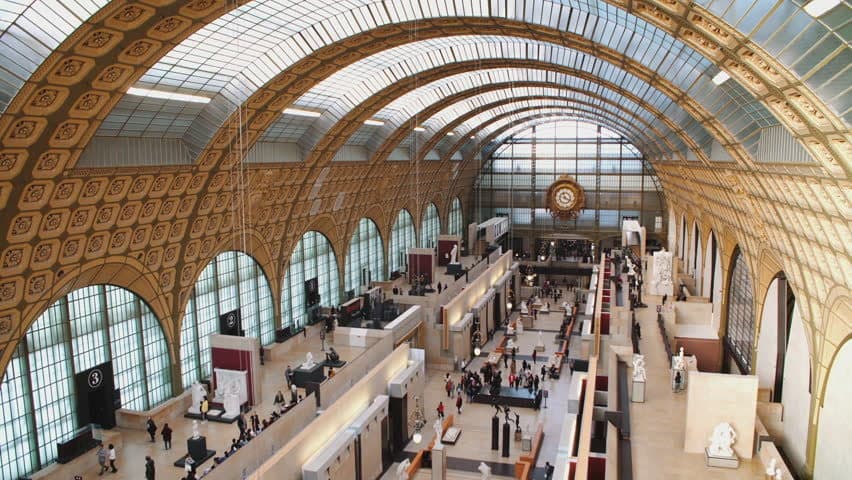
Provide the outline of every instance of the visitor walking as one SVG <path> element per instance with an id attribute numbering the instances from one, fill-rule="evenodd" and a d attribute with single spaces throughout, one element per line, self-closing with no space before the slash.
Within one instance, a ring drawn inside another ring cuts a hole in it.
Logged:
<path id="1" fill-rule="evenodd" d="M 151 443 L 155 442 L 155 436 L 157 431 L 157 427 L 155 423 L 151 417 L 148 417 L 146 424 L 147 426 L 147 431 L 149 434 Z"/>
<path id="2" fill-rule="evenodd" d="M 149 456 L 144 457 L 146 461 L 145 468 L 145 480 L 155 480 L 155 465 L 153 459 Z"/>
<path id="3" fill-rule="evenodd" d="M 452 398 L 453 387 L 454 387 L 452 380 L 449 378 L 447 378 L 445 388 L 448 398 Z"/>
<path id="4" fill-rule="evenodd" d="M 209 404 L 208 397 L 204 396 L 203 400 L 201 401 L 200 410 L 203 423 L 207 421 L 207 415 L 209 411 Z"/>
<path id="5" fill-rule="evenodd" d="M 112 473 L 116 473 L 118 471 L 115 465 L 115 462 L 117 457 L 115 448 L 113 444 L 109 444 L 108 449 L 108 457 L 110 466 Z"/>
<path id="6" fill-rule="evenodd" d="M 99 442 L 98 445 L 97 457 L 98 463 L 100 467 L 99 474 L 97 475 L 101 475 L 109 469 L 106 464 L 108 457 L 108 453 L 101 442 Z"/>
<path id="7" fill-rule="evenodd" d="M 442 402 L 439 402 L 439 404 L 436 410 L 439 418 L 442 419 L 444 418 L 444 406 Z"/>
<path id="8" fill-rule="evenodd" d="M 456 400 L 456 405 L 458 412 L 458 414 L 461 414 L 462 412 L 463 399 L 462 398 L 461 393 L 459 393 Z"/>
<path id="9" fill-rule="evenodd" d="M 165 449 L 168 450 L 171 448 L 172 433 L 172 429 L 170 428 L 168 423 L 165 423 L 162 429 L 161 433 L 163 440 Z"/>
<path id="10" fill-rule="evenodd" d="M 534 347 L 533 353 L 532 351 L 532 356 L 533 364 L 536 364 L 537 360 L 537 349 L 536 351 Z"/>
<path id="11" fill-rule="evenodd" d="M 285 371 L 285 375 L 287 383 L 289 389 L 292 384 L 293 376 L 293 372 L 291 367 L 292 366 L 288 365 Z"/>

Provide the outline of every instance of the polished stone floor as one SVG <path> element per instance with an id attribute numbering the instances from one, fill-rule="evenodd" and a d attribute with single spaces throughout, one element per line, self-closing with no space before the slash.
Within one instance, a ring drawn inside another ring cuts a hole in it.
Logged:
<path id="1" fill-rule="evenodd" d="M 148 435 L 145 431 L 122 428 L 113 429 L 121 436 L 121 444 L 117 448 L 117 473 L 106 473 L 103 477 L 113 480 L 127 480 L 144 478 L 145 455 L 154 458 L 158 479 L 180 479 L 183 475 L 183 470 L 172 465 L 175 461 L 186 453 L 186 440 L 192 433 L 192 421 L 181 417 L 169 423 L 173 431 L 172 450 L 165 450 L 159 434 L 155 443 L 150 443 Z M 304 361 L 307 352 L 312 352 L 315 359 L 323 359 L 322 344 L 317 334 L 291 347 L 291 351 L 280 354 L 280 360 L 266 362 L 262 369 L 262 402 L 245 416 L 257 413 L 261 420 L 268 418 L 273 409 L 273 400 L 277 390 L 282 389 L 288 399 L 284 377 L 284 373 L 288 363 L 294 367 Z M 86 479 L 96 478 L 97 474 L 95 449 L 83 456 L 65 465 L 54 464 L 44 471 L 48 478 L 73 479 L 76 474 Z M 200 433 L 206 437 L 208 449 L 215 450 L 218 457 L 240 433 L 236 424 L 209 422 L 200 423 Z M 366 349 L 329 343 L 328 338 L 325 346 L 332 345 L 343 360 L 352 361 Z M 213 460 L 209 460 L 200 466 L 206 468 Z M 259 465 L 264 459 L 259 455 L 256 460 Z M 286 421 L 286 415 L 277 421 Z M 299 393 L 304 396 L 304 391 L 300 388 Z"/>

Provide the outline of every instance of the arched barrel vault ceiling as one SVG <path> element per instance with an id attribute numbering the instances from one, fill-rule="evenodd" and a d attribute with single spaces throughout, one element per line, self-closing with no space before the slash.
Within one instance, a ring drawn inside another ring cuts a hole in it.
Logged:
<path id="1" fill-rule="evenodd" d="M 228 8 L 224 1 L 197 0 L 192 2 L 110 4 L 88 21 L 35 68 L 0 117 L 0 206 L 0 222 L 5 228 L 0 247 L 3 256 L 0 305 L 0 369 L 5 368 L 11 348 L 38 313 L 24 308 L 51 294 L 44 289 L 61 276 L 62 267 L 86 259 L 143 259 L 145 274 L 155 278 L 165 305 L 177 312 L 197 273 L 196 258 L 210 259 L 217 237 L 236 231 L 239 222 L 225 211 L 241 198 L 227 170 L 234 158 L 220 164 L 223 148 L 192 168 L 67 171 L 127 87 L 172 46 Z M 815 322 L 820 322 L 819 294 L 836 286 L 849 286 L 849 245 L 829 244 L 836 238 L 849 238 L 849 180 L 826 178 L 823 171 L 802 167 L 760 165 L 760 171 L 660 164 L 660 169 L 682 184 L 685 199 L 700 195 L 693 208 L 709 210 L 722 223 L 748 224 L 748 244 L 759 249 L 768 237 L 773 247 L 788 241 L 791 277 L 795 276 Z M 630 7 L 645 11 L 651 21 L 678 35 L 702 40 L 702 47 L 738 64 L 730 73 L 763 101 L 781 97 L 790 103 L 773 104 L 787 127 L 803 124 L 808 128 L 792 128 L 823 165 L 836 161 L 848 162 L 848 129 L 813 91 L 754 44 L 745 41 L 742 48 L 722 47 L 717 38 L 743 38 L 720 20 L 704 37 L 696 36 L 689 14 L 705 14 L 701 19 L 716 22 L 719 18 L 696 7 L 672 3 L 667 7 L 684 13 L 676 14 L 647 2 L 633 2 Z M 251 191 L 250 207 L 259 211 L 250 220 L 272 243 L 277 256 L 294 243 L 289 232 L 310 219 L 310 197 L 296 197 L 307 180 L 312 186 L 321 173 L 300 165 L 249 170 L 246 182 L 236 187 Z M 302 61 L 280 84 L 282 108 L 307 90 L 296 84 L 310 85 L 351 60 L 322 61 L 317 57 Z M 384 36 L 407 35 L 398 27 L 387 27 L 350 40 L 338 49 L 360 48 L 361 52 L 346 51 L 353 60 L 386 48 Z M 348 188 L 363 173 L 357 165 L 334 165 L 326 176 L 340 189 Z M 447 34 L 472 34 L 485 19 L 443 19 Z M 844 330 L 821 324 L 816 344 L 824 333 L 823 351 L 831 351 L 835 334 Z M 318 212 L 344 216 L 362 206 L 335 210 L 326 195 Z M 410 165 L 386 166 L 388 179 L 402 178 L 410 172 Z M 423 191 L 446 192 L 447 188 L 427 177 Z M 376 199 L 395 191 L 386 180 Z M 437 173 L 436 164 L 422 167 L 426 176 Z M 112 225 L 120 211 L 118 230 L 106 230 L 103 225 Z M 256 99 L 248 108 L 255 109 L 270 99 Z M 76 224 L 79 212 L 90 212 L 82 224 Z M 729 198 L 727 193 L 732 184 L 739 194 Z M 109 214 L 95 222 L 95 212 Z M 265 123 L 257 118 L 251 128 Z"/>
<path id="2" fill-rule="evenodd" d="M 764 58 L 761 48 L 711 13 L 696 6 L 685 6 L 673 0 L 661 0 L 658 4 L 643 2 L 612 2 L 623 10 L 601 3 L 569 7 L 559 3 L 541 2 L 542 9 L 528 8 L 506 12 L 504 4 L 497 3 L 493 9 L 490 2 L 468 2 L 449 5 L 428 2 L 398 3 L 372 3 L 359 9 L 343 12 L 343 8 L 319 4 L 314 9 L 291 9 L 269 5 L 260 14 L 248 7 L 226 15 L 220 25 L 212 25 L 185 42 L 176 56 L 184 59 L 194 47 L 201 47 L 205 41 L 227 45 L 218 52 L 229 49 L 233 52 L 219 57 L 228 61 L 233 69 L 244 73 L 234 78 L 223 91 L 233 97 L 232 105 L 237 105 L 257 87 L 271 78 L 269 63 L 274 64 L 272 71 L 292 64 L 295 60 L 291 52 L 308 51 L 364 28 L 369 25 L 425 19 L 435 16 L 469 16 L 469 22 L 483 21 L 477 15 L 520 20 L 536 26 L 535 30 L 565 29 L 597 38 L 601 42 L 619 43 L 594 19 L 599 16 L 605 20 L 630 12 L 620 22 L 632 30 L 655 29 L 644 24 L 643 19 L 661 29 L 662 38 L 668 38 L 662 31 L 675 36 L 708 58 L 732 71 L 733 76 L 770 107 L 798 135 L 811 135 L 838 133 L 840 137 L 825 137 L 827 144 L 835 145 L 834 161 L 848 149 L 847 126 L 842 121 L 829 128 L 836 115 L 825 116 L 813 103 L 820 100 L 792 91 L 782 94 L 781 89 L 801 86 L 796 76 L 770 58 Z M 263 30 L 265 35 L 272 33 L 278 37 L 278 42 L 259 41 L 260 48 L 246 41 L 240 49 L 239 39 L 250 38 L 254 32 L 241 26 L 223 34 L 228 23 L 241 16 L 242 12 L 248 12 L 244 24 L 264 23 L 260 19 L 279 25 L 280 32 Z M 803 142 L 823 163 L 830 163 L 832 153 L 815 147 L 811 139 L 803 138 Z M 809 129 L 809 122 L 797 109 L 812 113 L 816 123 L 828 123 L 819 129 Z M 171 61 L 175 68 L 167 69 L 170 75 L 180 75 L 178 61 Z M 296 33 L 297 29 L 312 22 L 319 26 Z M 783 98 L 790 98 L 795 106 L 787 105 Z M 252 51 L 261 59 L 252 62 Z M 223 67 L 214 65 L 220 75 Z M 215 102 L 214 108 L 221 108 L 221 102 Z M 622 29 L 613 22 L 616 32 Z M 214 122 L 206 135 L 216 127 Z"/>
<path id="3" fill-rule="evenodd" d="M 576 72 L 566 69 L 561 72 L 570 85 L 558 83 L 534 80 L 523 80 L 516 82 L 495 83 L 460 91 L 444 98 L 418 112 L 411 118 L 399 123 L 394 133 L 390 134 L 376 151 L 374 162 L 383 162 L 409 132 L 418 118 L 430 118 L 445 106 L 481 92 L 516 87 L 539 87 L 546 85 L 556 88 L 565 88 L 573 92 L 582 92 L 588 95 L 592 94 L 614 105 L 617 103 L 610 100 L 613 95 L 629 107 L 631 103 L 636 106 L 637 113 L 649 112 L 652 118 L 660 123 L 670 131 L 699 158 L 709 162 L 705 155 L 698 147 L 698 143 L 685 133 L 679 125 L 651 105 L 640 106 L 643 100 L 631 92 L 608 82 L 594 79 L 595 77 L 583 72 Z M 552 65 L 526 65 L 527 70 L 540 70 L 547 72 Z M 679 153 L 681 149 L 672 147 L 672 153 Z M 663 135 L 663 141 L 668 144 L 668 135 Z M 582 88 L 595 88 L 596 92 Z"/>
<path id="4" fill-rule="evenodd" d="M 658 94 L 639 79 L 606 62 L 595 61 L 588 45 L 580 51 L 560 45 L 517 37 L 489 35 L 442 37 L 412 42 L 380 52 L 340 70 L 314 87 L 295 102 L 296 106 L 324 112 L 322 118 L 316 120 L 283 115 L 265 135 L 265 139 L 301 142 L 304 150 L 309 151 L 330 127 L 367 99 L 408 77 L 452 63 L 502 60 L 504 65 L 516 60 L 539 61 L 588 72 L 624 88 L 637 91 L 647 100 L 663 110 L 672 108 L 672 100 Z M 680 51 L 670 55 L 672 63 L 684 66 L 674 72 L 668 69 L 660 75 L 683 90 L 693 92 L 707 89 L 706 84 L 711 83 L 710 76 L 704 74 L 712 65 L 692 50 L 680 44 Z M 651 50 L 654 40 L 637 34 L 632 40 L 647 50 L 633 53 L 629 58 L 652 69 L 657 67 L 667 54 Z M 376 118 L 389 121 L 407 114 L 423 96 L 419 91 L 395 101 L 396 109 L 386 108 L 376 114 Z M 745 123 L 760 126 L 777 123 L 768 111 L 758 105 L 752 105 L 757 109 L 750 113 L 746 106 L 734 105 L 737 117 L 759 119 Z M 699 124 L 683 127 L 700 135 L 704 132 Z M 689 116 L 683 111 L 682 119 L 686 123 Z M 612 49 L 619 55 L 627 55 L 621 51 Z M 271 131 L 278 132 L 274 137 L 269 136 Z M 721 98 L 730 100 L 727 93 Z"/>
<path id="5" fill-rule="evenodd" d="M 565 101 L 577 100 L 588 106 L 599 106 L 619 113 L 627 124 L 629 135 L 637 145 L 650 147 L 654 149 L 650 154 L 661 160 L 665 159 L 673 152 L 678 152 L 663 132 L 646 119 L 638 115 L 634 109 L 614 103 L 592 92 L 577 90 L 564 90 L 543 88 L 531 89 L 527 92 L 518 92 L 523 89 L 510 88 L 496 91 L 476 103 L 466 100 L 452 104 L 443 110 L 453 109 L 457 111 L 449 121 L 436 122 L 435 126 L 429 125 L 429 121 L 425 122 L 427 139 L 414 159 L 423 159 L 426 153 L 433 148 L 451 132 L 461 135 L 469 134 L 470 127 L 467 122 L 476 123 L 475 117 L 495 106 L 523 99 L 536 98 L 533 94 L 537 94 L 547 98 Z M 573 93 L 572 98 L 564 95 L 569 92 Z M 667 148 L 661 150 L 660 143 L 664 144 Z M 646 136 L 649 132 L 653 134 L 650 138 Z M 477 99 L 485 96 L 477 94 Z M 526 96 L 519 93 L 532 94 Z"/>
<path id="6" fill-rule="evenodd" d="M 467 91 L 480 89 L 486 91 L 494 85 L 509 84 L 522 84 L 531 82 L 548 83 L 599 92 L 602 97 L 637 110 L 649 119 L 656 117 L 663 123 L 668 136 L 677 136 L 676 141 L 689 137 L 693 140 L 672 148 L 677 152 L 685 151 L 688 145 L 705 143 L 711 140 L 710 135 L 684 111 L 678 107 L 670 104 L 665 113 L 642 97 L 633 93 L 627 88 L 599 78 L 592 74 L 558 65 L 534 61 L 525 61 L 512 67 L 486 68 L 499 64 L 499 60 L 493 62 L 466 62 L 462 64 L 448 64 L 430 71 L 429 79 L 440 76 L 441 71 L 454 71 L 458 66 L 465 65 L 476 70 L 441 77 L 404 93 L 373 115 L 378 118 L 386 118 L 385 128 L 375 134 L 368 144 L 377 144 L 385 139 L 380 137 L 396 127 L 418 120 L 427 128 L 430 120 L 438 124 L 450 122 L 453 115 L 438 117 L 424 114 L 432 104 L 446 102 L 448 98 L 455 98 Z M 365 130 L 365 126 L 359 126 L 359 134 Z M 387 97 L 392 93 L 382 92 L 382 96 Z"/>

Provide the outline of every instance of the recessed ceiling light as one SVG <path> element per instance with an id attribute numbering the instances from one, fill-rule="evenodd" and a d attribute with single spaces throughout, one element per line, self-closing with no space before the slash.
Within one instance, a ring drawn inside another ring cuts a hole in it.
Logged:
<path id="1" fill-rule="evenodd" d="M 285 108 L 283 111 L 284 114 L 307 117 L 316 118 L 321 116 L 322 114 L 321 112 L 296 108 L 290 107 L 292 108 Z"/>
<path id="2" fill-rule="evenodd" d="M 724 71 L 721 71 L 715 75 L 712 79 L 713 83 L 717 85 L 720 85 L 729 79 L 730 79 L 730 77 L 728 73 Z"/>
<path id="3" fill-rule="evenodd" d="M 445 135 L 450 136 L 454 136 L 456 132 L 450 131 Z"/>
<path id="4" fill-rule="evenodd" d="M 210 103 L 210 98 L 202 96 L 177 93 L 175 92 L 169 92 L 144 88 L 130 87 L 126 92 L 131 95 L 140 96 L 163 99 L 195 103 Z"/>
<path id="5" fill-rule="evenodd" d="M 364 121 L 365 126 L 366 125 L 375 126 L 383 126 L 384 122 L 379 120 L 369 119 Z"/>
<path id="6" fill-rule="evenodd" d="M 841 0 L 813 0 L 805 5 L 803 8 L 808 14 L 815 18 L 817 18 L 821 16 L 841 3 Z"/>
<path id="7" fill-rule="evenodd" d="M 423 132 L 427 130 L 423 127 L 419 126 L 415 127 L 412 129 L 416 132 Z"/>
<path id="8" fill-rule="evenodd" d="M 470 138 L 471 139 L 475 139 L 476 137 L 475 135 L 471 135 Z"/>

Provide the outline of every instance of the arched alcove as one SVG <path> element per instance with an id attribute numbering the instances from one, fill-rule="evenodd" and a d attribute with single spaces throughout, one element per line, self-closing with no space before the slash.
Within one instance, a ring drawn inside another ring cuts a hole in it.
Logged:
<path id="1" fill-rule="evenodd" d="M 407 268 L 407 250 L 416 246 L 416 233 L 412 216 L 406 209 L 401 209 L 392 227 L 389 243 L 388 260 L 389 268 L 390 272 L 399 271 L 405 271 Z"/>
<path id="2" fill-rule="evenodd" d="M 452 201 L 448 217 L 448 235 L 463 235 L 463 217 L 461 201 L 458 197 L 454 197 Z"/>
<path id="3" fill-rule="evenodd" d="M 381 236 L 375 222 L 368 218 L 362 218 L 352 235 L 346 259 L 345 280 L 345 290 L 356 295 L 360 294 L 359 287 L 368 285 L 373 281 L 380 281 L 385 279 L 383 244 Z"/>
<path id="4" fill-rule="evenodd" d="M 811 361 L 803 323 L 794 295 L 783 273 L 779 273 L 771 282 L 764 298 L 757 347 L 757 354 L 755 370 L 759 380 L 759 388 L 770 390 L 770 400 L 783 405 L 783 436 L 778 441 L 797 471 L 805 465 L 809 415 L 811 398 L 810 382 L 811 378 Z"/>
<path id="5" fill-rule="evenodd" d="M 437 244 L 437 238 L 440 233 L 440 222 L 438 210 L 434 203 L 430 202 L 424 211 L 421 222 L 420 235 L 420 248 L 434 248 Z"/>
<path id="6" fill-rule="evenodd" d="M 849 444 L 849 440 L 852 436 L 852 408 L 850 408 L 850 398 L 852 398 L 852 382 L 849 378 L 852 366 L 852 338 L 847 338 L 833 359 L 826 385 L 821 408 L 819 414 L 819 423 L 817 432 L 814 474 L 814 479 L 836 479 L 847 478 L 852 470 L 852 456 L 845 453 L 842 447 Z"/>
<path id="7" fill-rule="evenodd" d="M 300 240 L 293 250 L 282 286 L 281 301 L 281 328 L 291 327 L 291 333 L 301 330 L 307 324 L 309 303 L 305 291 L 305 282 L 316 279 L 319 296 L 318 306 L 336 306 L 340 300 L 340 288 L 339 275 L 336 256 L 331 243 L 326 236 L 319 232 L 311 230 L 303 234 Z"/>
<path id="8" fill-rule="evenodd" d="M 5 478 L 20 478 L 53 462 L 57 454 L 57 443 L 72 440 L 77 429 L 88 425 L 89 421 L 83 422 L 79 408 L 81 402 L 91 405 L 90 390 L 80 391 L 79 376 L 96 368 L 105 373 L 111 368 L 114 388 L 120 392 L 121 408 L 140 411 L 155 407 L 172 396 L 171 363 L 165 338 L 160 322 L 147 304 L 134 293 L 121 287 L 100 284 L 77 289 L 53 303 L 34 322 L 16 347 L 0 386 L 0 408 L 4 418 L 0 428 L 0 438 L 3 446 L 0 450 L 0 477 Z"/>
<path id="9" fill-rule="evenodd" d="M 751 373 L 754 362 L 752 354 L 755 331 L 754 304 L 754 292 L 750 270 L 744 257 L 737 246 L 732 256 L 727 295 L 727 323 L 724 337 L 725 357 L 724 368 L 728 371 L 744 374 Z"/>
<path id="10" fill-rule="evenodd" d="M 181 327 L 181 353 L 182 383 L 184 388 L 211 375 L 211 360 L 208 335 L 218 332 L 219 316 L 235 310 L 240 310 L 241 324 L 246 336 L 257 337 L 263 345 L 271 343 L 275 340 L 275 324 L 271 290 L 268 281 L 259 264 L 250 256 L 240 251 L 227 251 L 219 254 L 207 265 L 198 278 L 188 301 Z"/>

